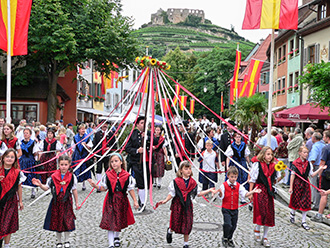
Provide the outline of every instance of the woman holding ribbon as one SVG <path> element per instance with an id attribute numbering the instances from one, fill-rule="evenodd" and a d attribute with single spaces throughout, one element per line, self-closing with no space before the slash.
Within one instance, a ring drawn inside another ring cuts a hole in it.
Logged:
<path id="1" fill-rule="evenodd" d="M 227 157 L 227 164 L 229 164 L 229 166 L 233 166 L 237 167 L 238 171 L 239 172 L 237 181 L 241 184 L 245 184 L 244 186 L 248 191 L 249 187 L 248 183 L 244 183 L 248 180 L 248 173 L 242 168 L 248 169 L 247 163 L 249 163 L 249 159 L 250 151 L 246 144 L 242 141 L 242 137 L 239 133 L 234 133 L 233 138 L 234 136 L 234 142 L 230 145 L 228 146 L 226 151 L 225 154 Z M 230 156 L 232 160 L 229 159 Z M 233 159 L 235 162 L 232 161 Z"/>

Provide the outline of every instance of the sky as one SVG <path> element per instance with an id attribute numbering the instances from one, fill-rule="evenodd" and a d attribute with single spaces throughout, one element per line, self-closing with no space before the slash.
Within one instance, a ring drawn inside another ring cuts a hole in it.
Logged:
<path id="1" fill-rule="evenodd" d="M 161 8 L 166 11 L 169 8 L 183 8 L 204 10 L 205 18 L 210 20 L 214 24 L 230 30 L 232 24 L 234 26 L 234 30 L 241 36 L 251 41 L 256 43 L 260 41 L 260 39 L 266 38 L 271 32 L 271 30 L 243 30 L 241 29 L 245 11 L 246 0 L 168 0 L 164 1 L 150 0 L 122 0 L 123 7 L 123 15 L 133 17 L 134 21 L 134 28 L 138 29 L 142 24 L 150 22 L 151 18 L 151 14 L 156 13 Z"/>

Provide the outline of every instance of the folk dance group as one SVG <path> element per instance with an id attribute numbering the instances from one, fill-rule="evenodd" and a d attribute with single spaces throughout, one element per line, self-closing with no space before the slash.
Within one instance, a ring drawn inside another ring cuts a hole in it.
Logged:
<path id="1" fill-rule="evenodd" d="M 106 191 L 102 216 L 100 227 L 108 231 L 109 248 L 120 247 L 121 242 L 119 237 L 121 230 L 135 223 L 133 213 L 127 195 L 127 191 L 133 200 L 134 209 L 144 208 L 145 198 L 145 193 L 144 177 L 150 178 L 150 172 L 148 166 L 145 174 L 142 167 L 143 139 L 149 139 L 144 133 L 144 117 L 139 117 L 136 123 L 136 127 L 127 143 L 126 147 L 128 166 L 124 157 L 119 153 L 112 153 L 97 163 L 97 176 L 98 184 L 92 180 L 90 171 L 79 176 L 78 175 L 89 167 L 88 161 L 79 168 L 75 173 L 70 172 L 72 168 L 90 153 L 86 150 L 94 145 L 85 134 L 84 125 L 78 126 L 78 132 L 74 139 L 75 146 L 72 156 L 64 155 L 59 156 L 56 163 L 56 153 L 61 150 L 56 141 L 52 130 L 48 131 L 46 140 L 38 145 L 30 141 L 29 137 L 31 133 L 28 129 L 24 130 L 24 141 L 18 142 L 12 134 L 13 128 L 10 123 L 4 126 L 0 147 L 4 146 L 0 171 L 0 236 L 5 248 L 9 247 L 11 234 L 18 230 L 18 209 L 23 210 L 22 193 L 22 184 L 39 187 L 43 190 L 51 189 L 52 199 L 47 212 L 43 229 L 57 232 L 57 248 L 70 247 L 69 239 L 69 233 L 75 230 L 75 215 L 73 209 L 73 198 L 75 203 L 75 209 L 79 208 L 77 189 L 77 183 L 87 181 L 99 192 Z M 168 188 L 170 194 L 158 204 L 165 204 L 172 199 L 170 223 L 166 235 L 167 242 L 171 244 L 173 233 L 184 234 L 184 248 L 189 248 L 189 237 L 193 224 L 193 209 L 192 198 L 205 195 L 210 193 L 217 194 L 222 201 L 223 229 L 222 244 L 226 247 L 235 247 L 233 236 L 238 220 L 239 197 L 253 199 L 253 223 L 256 224 L 254 231 L 254 239 L 269 248 L 271 243 L 267 238 L 269 227 L 275 226 L 274 195 L 273 185 L 284 177 L 284 172 L 280 173 L 275 170 L 275 159 L 271 147 L 263 147 L 257 156 L 251 159 L 252 165 L 249 176 L 242 174 L 241 167 L 234 163 L 227 168 L 226 179 L 219 189 L 203 187 L 201 191 L 193 177 L 191 162 L 186 160 L 180 161 L 176 176 L 171 182 Z M 293 164 L 290 189 L 291 195 L 290 206 L 290 221 L 294 222 L 295 210 L 303 210 L 302 225 L 305 229 L 310 229 L 305 221 L 306 211 L 310 210 L 310 188 L 308 183 L 308 176 L 314 176 L 327 167 L 320 167 L 315 173 L 307 161 L 308 149 L 302 146 L 299 151 L 299 157 Z M 109 131 L 105 140 L 101 140 L 107 132 L 108 127 L 106 123 L 92 141 L 101 148 L 98 155 L 103 155 L 107 148 L 117 149 L 113 133 Z M 40 160 L 43 165 L 43 170 L 48 172 L 39 179 L 32 173 L 23 173 L 22 170 L 34 171 L 32 160 L 38 151 L 43 151 Z M 209 164 L 218 163 L 217 158 L 214 154 L 212 137 L 205 142 L 205 150 L 204 154 Z M 240 158 L 238 162 L 248 155 L 240 145 L 242 140 L 238 136 L 232 148 L 232 155 Z M 248 186 L 243 186 L 242 179 L 237 178 L 243 178 L 249 182 Z M 138 190 L 138 200 L 135 194 L 135 186 Z M 127 172 L 131 169 L 134 177 Z M 104 166 L 105 174 L 101 175 Z M 263 225 L 263 235 L 260 234 Z"/>

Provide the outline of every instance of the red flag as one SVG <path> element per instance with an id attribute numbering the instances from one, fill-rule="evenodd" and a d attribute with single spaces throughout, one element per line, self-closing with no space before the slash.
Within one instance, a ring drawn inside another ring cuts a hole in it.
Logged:
<path id="1" fill-rule="evenodd" d="M 260 76 L 260 72 L 263 66 L 263 64 L 264 62 L 258 60 L 252 59 L 250 65 L 248 77 L 247 79 L 250 85 L 248 92 L 248 97 L 249 97 L 255 94 L 256 90 L 259 80 Z"/>
<path id="2" fill-rule="evenodd" d="M 164 113 L 167 113 L 169 108 L 169 99 L 166 99 L 162 98 L 162 102 L 161 100 L 162 104 Z"/>
<path id="3" fill-rule="evenodd" d="M 297 29 L 298 23 L 298 0 L 247 0 L 245 15 L 242 29 Z"/>
<path id="4" fill-rule="evenodd" d="M 186 107 L 187 100 L 187 96 L 180 96 L 180 110 L 184 110 L 184 107 Z"/>
<path id="5" fill-rule="evenodd" d="M 230 81 L 230 104 L 232 105 L 234 102 L 234 82 L 232 81 Z"/>
<path id="6" fill-rule="evenodd" d="M 142 87 L 140 91 L 141 93 L 145 92 L 143 93 L 147 93 L 148 89 L 148 85 L 149 73 L 149 67 L 148 67 L 145 72 L 144 78 L 143 81 Z"/>
<path id="7" fill-rule="evenodd" d="M 177 96 L 179 96 L 180 90 L 179 84 L 178 86 L 176 83 L 175 87 L 175 91 Z M 174 107 L 176 105 L 178 100 L 176 96 L 175 95 L 173 99 Z"/>
<path id="8" fill-rule="evenodd" d="M 10 52 L 11 56 L 22 55 L 27 55 L 27 50 L 28 28 L 29 24 L 32 0 L 10 0 L 10 6 L 11 28 L 11 50 Z M 7 52 L 7 31 L 8 27 L 7 14 L 7 1 L 1 0 L 0 3 L 0 49 L 1 49 Z"/>
<path id="9" fill-rule="evenodd" d="M 191 100 L 190 101 L 190 113 L 193 114 L 194 114 L 195 100 L 193 99 Z"/>
<path id="10" fill-rule="evenodd" d="M 101 75 L 101 93 L 103 96 L 106 92 L 104 78 L 103 72 Z"/>
<path id="11" fill-rule="evenodd" d="M 233 98 L 236 99 L 236 93 L 238 90 L 238 80 L 239 72 L 241 61 L 241 52 L 237 50 L 236 51 L 236 55 L 235 66 L 233 78 L 234 86 L 235 90 L 233 92 Z"/>
<path id="12" fill-rule="evenodd" d="M 247 97 L 248 95 L 249 87 L 249 83 L 247 79 L 248 77 L 247 73 L 246 75 L 245 73 L 243 81 L 240 86 L 239 93 L 239 97 Z"/>

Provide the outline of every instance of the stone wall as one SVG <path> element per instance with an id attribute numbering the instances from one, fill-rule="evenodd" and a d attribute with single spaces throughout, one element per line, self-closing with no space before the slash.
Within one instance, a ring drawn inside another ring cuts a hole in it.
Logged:
<path id="1" fill-rule="evenodd" d="M 201 22 L 204 23 L 205 21 L 205 15 L 203 10 L 193 9 L 176 9 L 170 8 L 172 9 L 167 9 L 166 13 L 170 22 L 175 24 L 177 23 L 184 22 L 189 15 L 201 17 Z M 163 25 L 164 23 L 163 17 L 161 15 L 163 11 L 164 10 L 160 9 L 157 11 L 158 12 L 151 15 L 151 20 L 152 24 L 154 24 Z"/>

